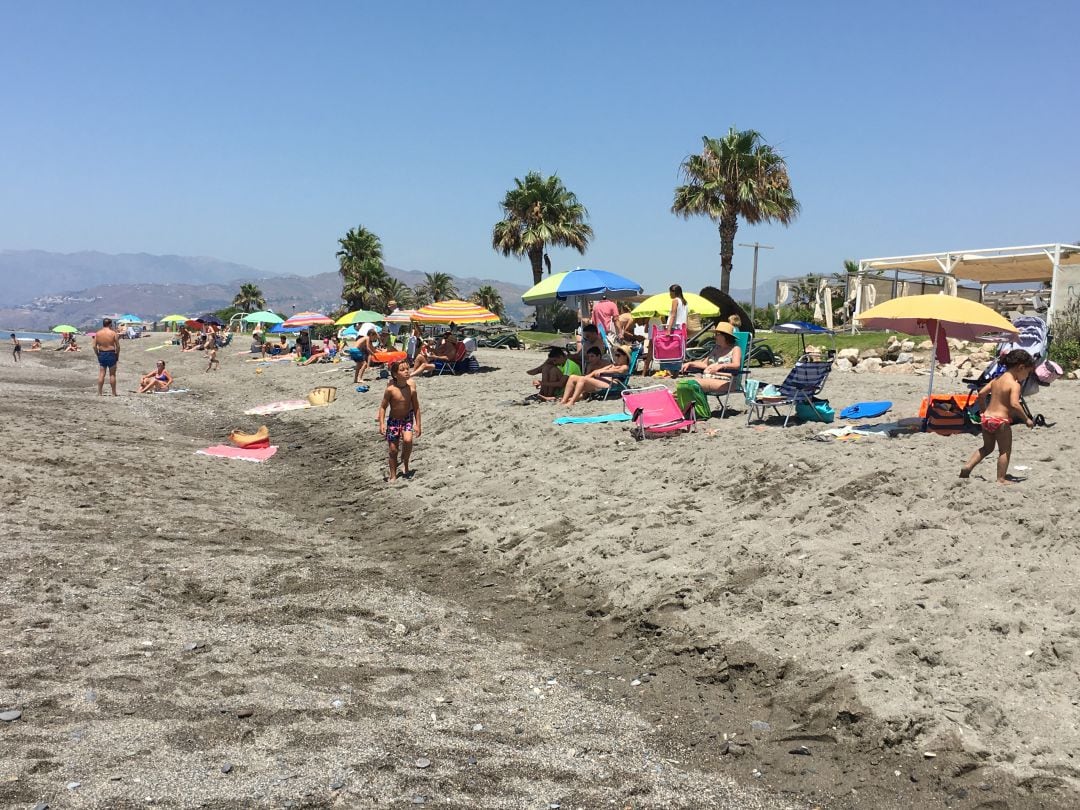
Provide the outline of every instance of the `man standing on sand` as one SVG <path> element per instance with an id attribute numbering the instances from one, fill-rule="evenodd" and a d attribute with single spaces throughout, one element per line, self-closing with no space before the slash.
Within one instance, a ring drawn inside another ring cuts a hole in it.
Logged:
<path id="1" fill-rule="evenodd" d="M 99 363 L 97 390 L 98 395 L 102 396 L 106 370 L 108 370 L 111 390 L 113 397 L 117 396 L 116 381 L 116 368 L 119 358 L 119 341 L 117 333 L 112 329 L 112 322 L 111 318 L 105 318 L 101 329 L 96 332 L 93 339 L 93 347 Z"/>

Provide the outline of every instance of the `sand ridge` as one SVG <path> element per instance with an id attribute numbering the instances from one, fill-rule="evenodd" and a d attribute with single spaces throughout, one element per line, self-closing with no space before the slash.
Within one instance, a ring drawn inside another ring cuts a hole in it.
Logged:
<path id="1" fill-rule="evenodd" d="M 1030 468 L 1022 485 L 1006 490 L 987 482 L 988 466 L 965 483 L 950 474 L 976 440 L 969 437 L 914 436 L 827 444 L 811 440 L 813 426 L 746 428 L 740 416 L 705 425 L 718 431 L 637 443 L 621 425 L 550 425 L 559 407 L 510 404 L 529 390 L 525 370 L 536 354 L 489 351 L 480 358 L 500 370 L 473 376 L 419 380 L 426 432 L 416 447 L 416 480 L 385 487 L 382 451 L 373 422 L 379 387 L 358 395 L 342 370 L 232 367 L 203 379 L 188 358 L 178 358 L 195 390 L 187 406 L 172 397 L 127 404 L 132 416 L 153 421 L 157 412 L 199 411 L 189 431 L 209 443 L 233 429 L 258 427 L 238 406 L 297 395 L 328 380 L 340 386 L 338 402 L 326 409 L 283 414 L 268 422 L 290 469 L 327 481 L 298 502 L 273 466 L 207 474 L 250 477 L 282 493 L 257 504 L 264 511 L 284 496 L 299 515 L 305 502 L 341 510 L 328 531 L 345 531 L 342 515 L 400 509 L 412 535 L 436 541 L 434 555 L 512 572 L 514 587 L 527 599 L 572 602 L 600 619 L 648 629 L 656 649 L 672 655 L 692 653 L 697 677 L 722 683 L 740 664 L 724 652 L 744 643 L 756 650 L 747 661 L 776 660 L 765 687 L 785 665 L 828 675 L 842 694 L 818 697 L 817 707 L 847 705 L 850 717 L 869 710 L 883 719 L 882 750 L 963 755 L 975 771 L 990 765 L 1008 766 L 1021 782 L 1009 805 L 1067 788 L 1074 779 L 1075 724 L 1072 607 L 1075 601 L 1075 469 L 1068 461 L 1077 407 L 1068 384 L 1056 385 L 1032 403 L 1060 422 L 1053 430 L 1018 433 L 1014 463 Z M 836 405 L 885 398 L 915 405 L 920 382 L 909 377 L 836 376 L 826 391 Z M 617 409 L 617 403 L 584 403 L 573 410 L 588 415 Z M 173 497 L 179 519 L 195 519 L 182 497 Z M 805 727 L 838 722 L 832 717 L 802 717 Z"/>

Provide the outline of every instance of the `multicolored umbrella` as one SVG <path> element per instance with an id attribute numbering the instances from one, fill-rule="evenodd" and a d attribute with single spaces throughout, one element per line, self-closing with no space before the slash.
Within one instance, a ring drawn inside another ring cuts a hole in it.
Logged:
<path id="1" fill-rule="evenodd" d="M 55 333 L 60 333 L 64 334 L 71 333 L 77 333 L 79 330 L 75 327 L 70 325 L 63 324 L 53 327 L 51 331 Z"/>
<path id="2" fill-rule="evenodd" d="M 415 311 L 413 319 L 420 322 L 433 323 L 468 323 L 497 322 L 501 320 L 499 316 L 483 307 L 470 302 L 459 300 L 449 300 L 432 303 Z"/>
<path id="3" fill-rule="evenodd" d="M 385 320 L 385 316 L 373 311 L 365 310 L 358 310 L 347 313 L 333 322 L 337 325 L 351 325 L 364 322 L 377 322 Z"/>
<path id="4" fill-rule="evenodd" d="M 161 319 L 161 322 L 166 323 L 182 323 L 188 320 L 187 316 L 176 314 L 172 315 L 166 316 Z"/>
<path id="5" fill-rule="evenodd" d="M 334 323 L 332 319 L 318 312 L 307 311 L 305 312 L 297 313 L 286 319 L 282 325 L 287 328 L 296 327 L 308 327 L 318 325 L 331 325 Z"/>
<path id="6" fill-rule="evenodd" d="M 265 311 L 265 310 L 247 314 L 241 320 L 246 323 L 276 324 L 281 323 L 285 320 L 272 311 Z"/>
<path id="7" fill-rule="evenodd" d="M 598 296 L 604 294 L 613 299 L 633 296 L 642 294 L 642 287 L 634 281 L 610 272 L 599 270 L 578 268 L 574 270 L 550 275 L 524 293 L 521 298 L 525 304 L 538 304 L 551 303 L 577 296 Z"/>
<path id="8" fill-rule="evenodd" d="M 416 310 L 411 310 L 396 309 L 385 317 L 386 323 L 407 324 L 416 318 Z"/>
<path id="9" fill-rule="evenodd" d="M 672 299 L 668 291 L 651 296 L 634 307 L 631 314 L 636 318 L 666 317 L 670 311 Z M 702 317 L 715 317 L 719 315 L 720 311 L 719 307 L 701 296 L 693 293 L 684 293 L 689 311 Z"/>

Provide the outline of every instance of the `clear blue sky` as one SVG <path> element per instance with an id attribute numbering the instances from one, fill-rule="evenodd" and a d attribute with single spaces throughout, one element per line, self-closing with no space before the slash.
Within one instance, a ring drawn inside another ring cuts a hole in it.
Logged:
<path id="1" fill-rule="evenodd" d="M 678 280 L 690 290 L 719 280 L 718 234 L 709 220 L 678 220 L 669 211 L 679 163 L 707 134 L 722 135 L 730 125 L 758 130 L 786 156 L 803 214 L 791 228 L 741 226 L 737 240 L 776 245 L 762 256 L 762 277 L 840 270 L 842 259 L 939 250 L 1078 240 L 1080 4 L 1068 2 L 744 3 L 549 2 L 538 5 L 454 2 L 4 2 L 0 6 L 0 189 L 0 248 L 211 255 L 272 271 L 308 274 L 335 269 L 336 238 L 360 223 L 382 236 L 387 263 L 405 268 L 528 282 L 528 264 L 491 251 L 490 235 L 504 190 L 527 171 L 557 172 L 588 208 L 597 235 L 586 256 L 554 250 L 556 269 L 594 266 L 633 276 L 652 291 Z M 749 286 L 750 250 L 738 248 L 733 287 Z"/>

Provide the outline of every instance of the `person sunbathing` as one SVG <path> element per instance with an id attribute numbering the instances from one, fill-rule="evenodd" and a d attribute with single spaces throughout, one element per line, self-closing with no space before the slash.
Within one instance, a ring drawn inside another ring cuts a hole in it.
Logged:
<path id="1" fill-rule="evenodd" d="M 609 389 L 614 383 L 615 378 L 626 374 L 629 369 L 629 351 L 624 347 L 620 346 L 613 349 L 614 358 L 613 362 L 585 375 L 571 375 L 567 381 L 561 403 L 565 405 L 572 405 L 585 395 Z"/>
<path id="2" fill-rule="evenodd" d="M 729 322 L 719 322 L 715 328 L 716 344 L 707 359 L 683 364 L 683 372 L 700 370 L 704 375 L 699 381 L 701 389 L 707 394 L 722 394 L 728 391 L 736 374 L 742 367 L 742 352 L 734 337 L 734 328 Z"/>
<path id="3" fill-rule="evenodd" d="M 574 360 L 567 358 L 565 350 L 558 347 L 552 347 L 548 353 L 546 361 L 539 366 L 526 372 L 531 375 L 540 375 L 540 380 L 533 380 L 533 385 L 538 389 L 537 396 L 544 401 L 554 401 L 563 395 L 565 385 L 571 376 L 582 374 L 579 366 Z"/>
<path id="4" fill-rule="evenodd" d="M 37 352 L 42 350 L 42 344 L 39 338 L 35 338 L 33 341 L 29 351 Z"/>
<path id="5" fill-rule="evenodd" d="M 322 348 L 312 347 L 310 357 L 299 364 L 305 366 L 323 361 L 325 359 L 329 359 L 330 356 L 327 339 L 323 344 Z"/>
<path id="6" fill-rule="evenodd" d="M 167 391 L 171 385 L 173 379 L 171 375 L 165 368 L 165 361 L 157 361 L 155 370 L 141 377 L 140 384 L 140 388 L 137 393 L 143 394 L 155 391 Z"/>

